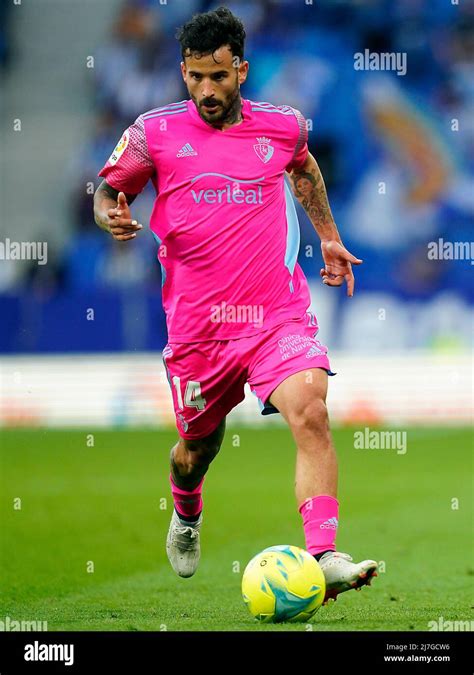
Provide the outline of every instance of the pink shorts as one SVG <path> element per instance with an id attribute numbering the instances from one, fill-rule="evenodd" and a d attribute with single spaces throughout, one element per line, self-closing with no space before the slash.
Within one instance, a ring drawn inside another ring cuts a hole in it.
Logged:
<path id="1" fill-rule="evenodd" d="M 185 344 L 168 342 L 163 351 L 163 358 L 172 394 L 178 432 L 183 439 L 201 439 L 213 432 L 228 413 L 244 399 L 244 384 L 248 382 L 252 392 L 257 397 L 262 415 L 278 413 L 277 409 L 269 403 L 270 396 L 280 383 L 291 375 L 312 368 L 323 368 L 332 376 L 326 348 L 315 337 L 319 330 L 316 318 L 313 313 L 307 312 L 300 320 L 289 321 L 253 336 L 223 341 L 213 341 Z"/>

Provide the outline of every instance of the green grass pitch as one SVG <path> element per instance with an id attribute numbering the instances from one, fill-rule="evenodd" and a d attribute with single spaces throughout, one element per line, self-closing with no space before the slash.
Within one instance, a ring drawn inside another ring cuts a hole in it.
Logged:
<path id="1" fill-rule="evenodd" d="M 222 448 L 205 479 L 201 564 L 194 578 L 180 579 L 174 574 L 166 558 L 165 543 L 172 505 L 168 479 L 169 452 L 177 437 L 174 431 L 95 431 L 9 430 L 1 433 L 1 595 L 0 620 L 48 621 L 48 630 L 263 631 L 429 630 L 429 621 L 471 620 L 473 568 L 472 563 L 471 459 L 472 437 L 467 429 L 407 428 L 407 451 L 354 449 L 354 429 L 337 429 L 333 432 L 339 458 L 340 523 L 337 547 L 357 559 L 372 558 L 382 562 L 385 569 L 369 588 L 348 592 L 317 612 L 310 625 L 300 624 L 261 625 L 250 616 L 241 598 L 240 579 L 248 559 L 265 547 L 278 544 L 304 545 L 303 531 L 293 492 L 295 451 L 290 433 L 286 428 L 248 429 L 229 427 Z"/>

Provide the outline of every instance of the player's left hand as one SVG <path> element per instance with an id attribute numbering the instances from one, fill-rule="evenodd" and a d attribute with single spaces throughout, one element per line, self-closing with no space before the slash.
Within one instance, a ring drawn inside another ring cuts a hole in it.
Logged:
<path id="1" fill-rule="evenodd" d="M 331 286 L 341 286 L 345 280 L 347 283 L 347 295 L 351 297 L 354 291 L 354 276 L 352 270 L 352 264 L 358 265 L 364 262 L 353 255 L 337 240 L 321 241 L 322 256 L 326 267 L 320 270 L 320 274 L 324 284 Z"/>

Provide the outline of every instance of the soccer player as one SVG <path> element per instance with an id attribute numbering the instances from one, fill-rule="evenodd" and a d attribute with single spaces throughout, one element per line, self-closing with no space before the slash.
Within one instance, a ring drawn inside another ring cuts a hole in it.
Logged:
<path id="1" fill-rule="evenodd" d="M 179 440 L 172 449 L 170 479 L 174 508 L 167 540 L 167 553 L 172 567 L 181 577 L 191 577 L 199 564 L 203 479 L 223 440 L 226 416 L 243 398 L 246 381 L 259 401 L 262 414 L 280 413 L 288 424 L 297 446 L 296 497 L 302 518 L 307 550 L 319 561 L 327 582 L 326 601 L 340 593 L 369 583 L 378 566 L 372 559 L 355 564 L 349 555 L 336 551 L 335 541 L 338 524 L 337 460 L 329 428 L 326 399 L 330 367 L 326 347 L 317 340 L 317 318 L 309 312 L 310 298 L 307 282 L 298 263 L 299 229 L 292 193 L 300 201 L 320 237 L 324 267 L 320 272 L 324 285 L 339 286 L 346 282 L 349 297 L 354 291 L 353 265 L 362 263 L 343 246 L 328 203 L 324 182 L 315 158 L 308 152 L 306 119 L 296 108 L 242 99 L 240 89 L 247 77 L 249 64 L 244 58 L 245 26 L 224 7 L 196 15 L 177 32 L 182 54 L 181 73 L 191 98 L 142 113 L 125 132 L 99 175 L 104 178 L 94 196 L 95 222 L 118 241 L 131 242 L 143 226 L 131 217 L 130 205 L 151 179 L 157 195 L 149 225 L 158 243 L 158 258 L 162 268 L 162 296 L 169 336 L 163 357 L 173 398 Z"/>

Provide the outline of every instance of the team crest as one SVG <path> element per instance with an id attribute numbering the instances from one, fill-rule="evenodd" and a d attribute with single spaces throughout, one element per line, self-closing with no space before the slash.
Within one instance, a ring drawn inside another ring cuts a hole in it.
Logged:
<path id="1" fill-rule="evenodd" d="M 255 151 L 257 155 L 263 163 L 268 163 L 272 157 L 274 152 L 274 147 L 270 146 L 271 140 L 265 137 L 257 138 L 258 143 L 253 146 Z"/>
<path id="2" fill-rule="evenodd" d="M 126 130 L 111 155 L 109 159 L 109 164 L 115 165 L 125 150 L 128 145 L 129 139 L 129 134 L 128 130 Z"/>
<path id="3" fill-rule="evenodd" d="M 181 413 L 177 413 L 176 416 L 179 423 L 185 433 L 189 430 L 188 429 L 189 426 L 184 417 Z"/>

